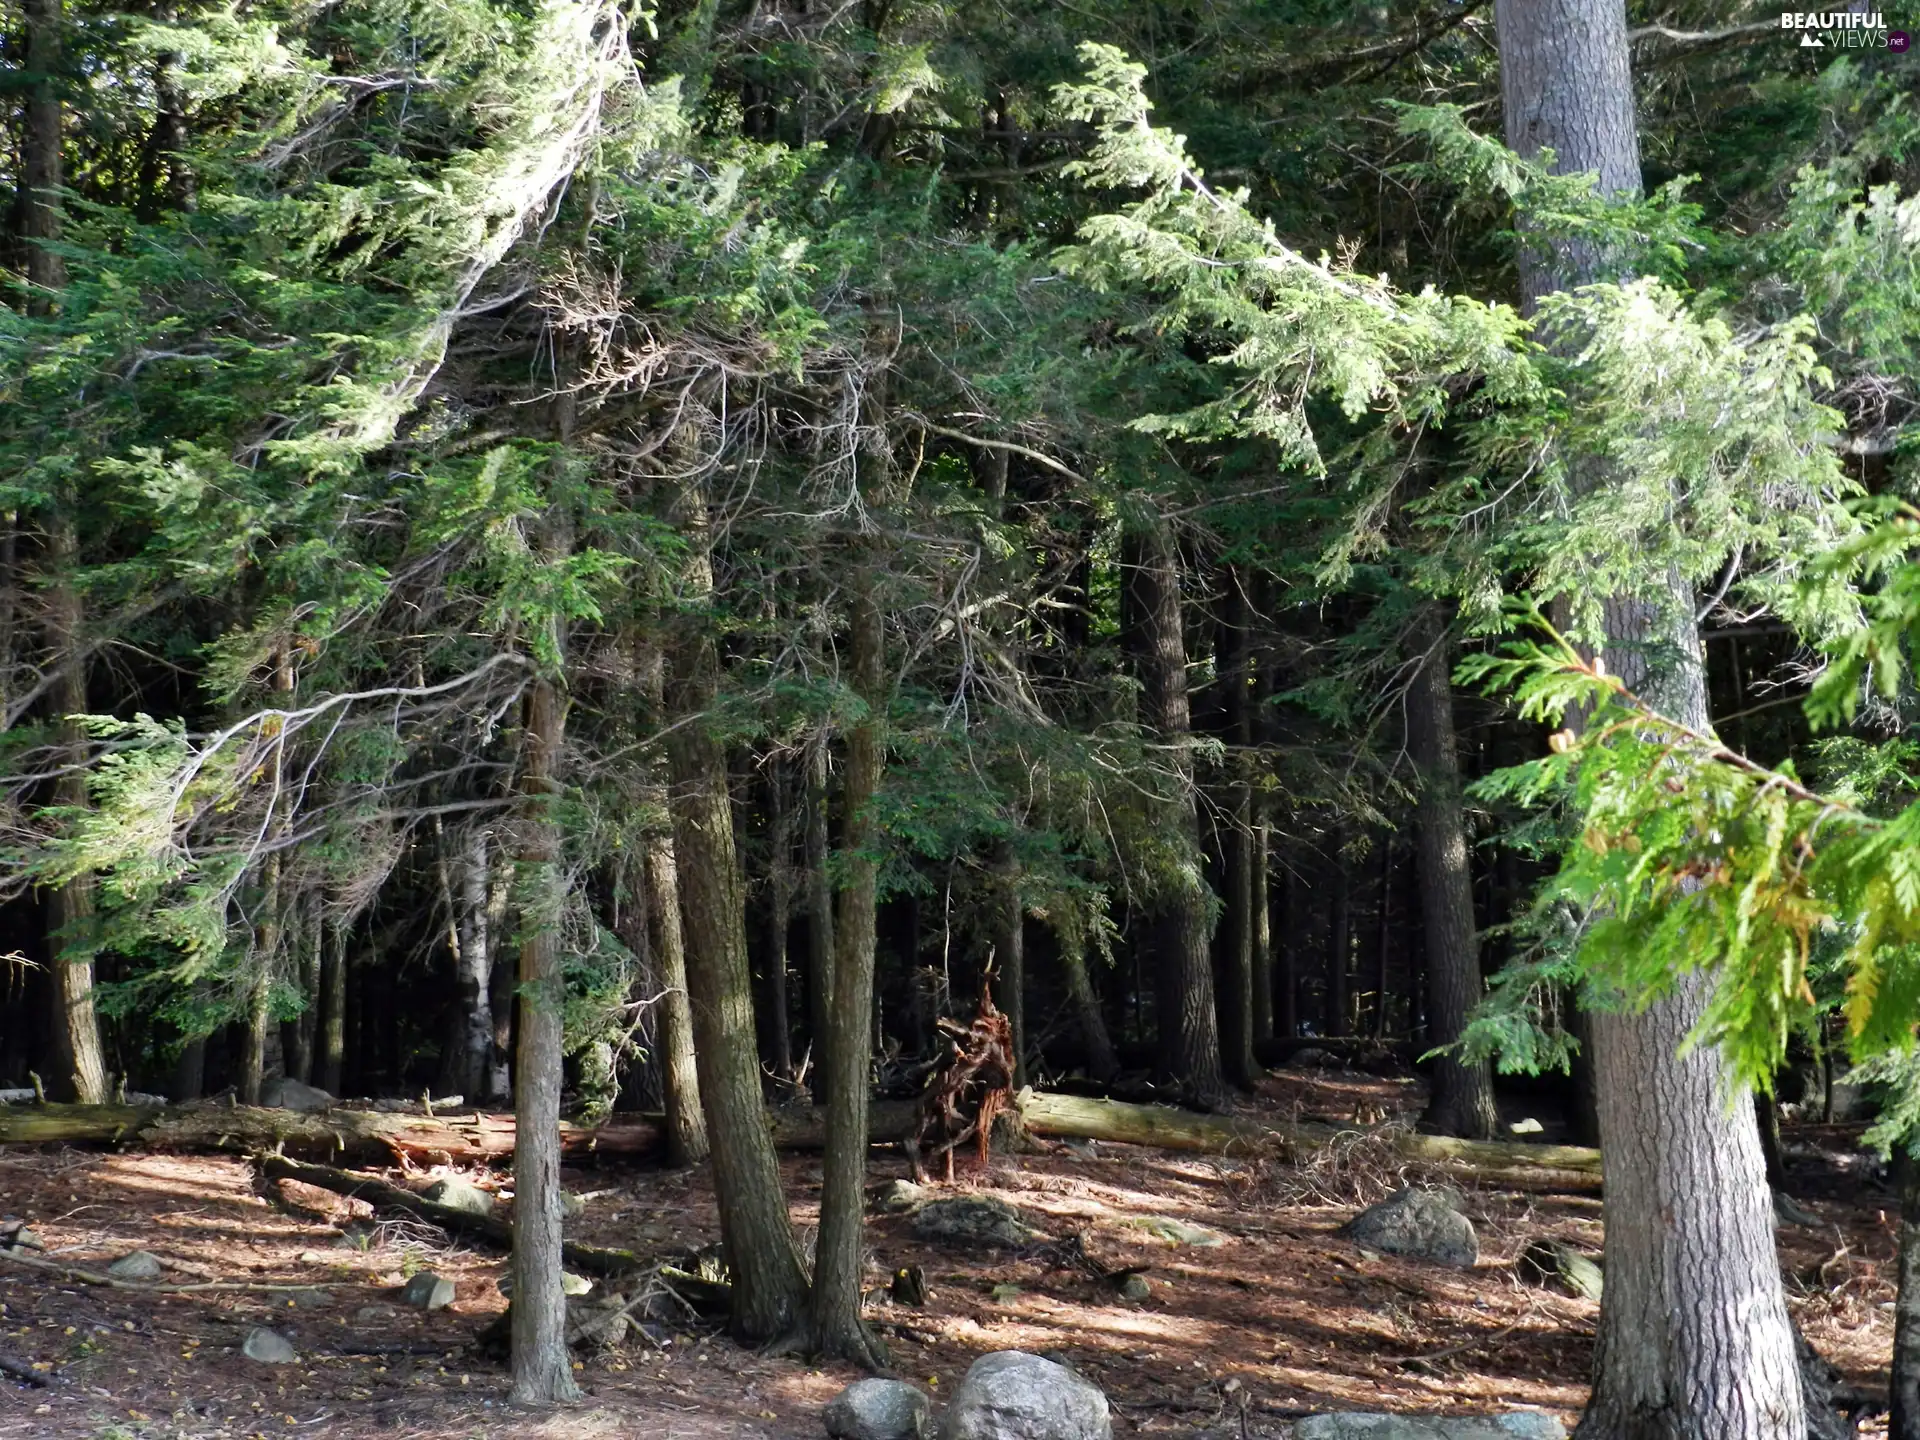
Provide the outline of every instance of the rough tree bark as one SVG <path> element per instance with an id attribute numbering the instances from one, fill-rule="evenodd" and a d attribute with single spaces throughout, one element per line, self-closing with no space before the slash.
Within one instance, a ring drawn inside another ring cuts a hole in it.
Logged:
<path id="1" fill-rule="evenodd" d="M 795 1332 L 807 1303 L 807 1284 L 791 1228 L 774 1149 L 764 1123 L 745 932 L 745 893 L 736 851 L 726 755 L 720 742 L 702 722 L 717 698 L 720 653 L 704 612 L 712 602 L 713 582 L 707 502 L 700 478 L 683 481 L 675 508 L 676 524 L 687 546 L 681 589 L 685 613 L 671 635 L 667 699 L 677 723 L 668 738 L 671 813 L 699 1086 L 707 1122 L 722 1238 L 733 1276 L 732 1329 L 742 1341 L 760 1344 Z"/>
<path id="2" fill-rule="evenodd" d="M 1153 952 L 1160 1068 L 1163 1077 L 1203 1106 L 1218 1105 L 1225 1097 L 1211 960 L 1212 900 L 1203 875 L 1193 767 L 1179 555 L 1169 524 L 1155 514 L 1128 535 L 1126 564 L 1127 630 L 1138 683 L 1142 726 L 1159 748 L 1154 834 L 1161 851 L 1154 880 Z"/>
<path id="3" fill-rule="evenodd" d="M 871 811 L 884 770 L 888 692 L 884 664 L 884 620 L 875 591 L 876 577 L 870 567 L 861 566 L 853 583 L 849 606 L 851 686 L 865 710 L 848 730 L 842 792 L 845 820 L 841 883 L 835 920 L 834 982 L 825 1053 L 826 1141 L 808 1340 L 810 1350 L 877 1369 L 886 1364 L 886 1351 L 861 1322 L 864 1192 L 869 1134 L 869 1081 L 876 940 L 878 865 Z"/>
<path id="4" fill-rule="evenodd" d="M 1426 960 L 1430 1048 L 1458 1043 L 1483 991 L 1450 679 L 1451 651 L 1446 625 L 1438 613 L 1430 613 L 1415 630 L 1415 644 L 1425 652 L 1406 692 L 1407 745 L 1418 774 L 1415 842 Z M 1478 1139 L 1491 1139 L 1498 1124 L 1489 1062 L 1467 1063 L 1453 1054 L 1441 1054 L 1431 1064 L 1429 1101 L 1422 1126 L 1434 1132 Z"/>
<path id="5" fill-rule="evenodd" d="M 1590 1022 L 1605 1177 L 1607 1283 L 1601 1308 L 1591 1400 L 1577 1433 L 1584 1440 L 1801 1440 L 1808 1430 L 1793 1336 L 1786 1316 L 1758 1135 L 1717 1050 L 1681 1050 L 1706 1001 L 1710 979 L 1690 975 L 1649 1009 L 1595 1012 Z M 1508 143 L 1525 156 L 1550 146 L 1562 172 L 1594 172 L 1606 193 L 1638 192 L 1641 180 L 1623 0 L 1495 0 Z M 1689 589 L 1675 582 L 1664 605 L 1615 597 L 1605 603 L 1607 667 L 1676 718 L 1704 730 L 1709 722 L 1703 660 Z M 1581 246 L 1523 245 L 1523 301 L 1530 310 L 1542 294 L 1597 279 L 1604 260 Z M 1652 656 L 1677 657 L 1656 674 Z"/>
<path id="6" fill-rule="evenodd" d="M 654 829 L 644 841 L 645 910 L 660 991 L 657 1020 L 664 1107 L 668 1131 L 668 1161 L 677 1168 L 695 1165 L 708 1158 L 710 1147 L 697 1067 L 676 852 L 672 830 Z M 665 715 L 664 658 L 659 648 L 650 646 L 636 652 L 641 682 L 652 716 Z M 645 808 L 664 814 L 669 810 L 667 787 L 663 781 L 649 780 Z"/>

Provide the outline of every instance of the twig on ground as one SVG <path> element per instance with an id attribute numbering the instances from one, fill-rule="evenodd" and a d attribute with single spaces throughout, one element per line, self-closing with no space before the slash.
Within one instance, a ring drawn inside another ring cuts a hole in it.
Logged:
<path id="1" fill-rule="evenodd" d="M 27 1385 L 38 1388 L 48 1388 L 50 1381 L 48 1375 L 35 1371 L 31 1365 L 0 1354 L 0 1373 L 10 1376 Z"/>

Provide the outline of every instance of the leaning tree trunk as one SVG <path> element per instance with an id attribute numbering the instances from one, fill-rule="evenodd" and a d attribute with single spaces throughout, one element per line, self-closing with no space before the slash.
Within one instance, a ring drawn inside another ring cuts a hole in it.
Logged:
<path id="1" fill-rule="evenodd" d="M 807 1303 L 807 1283 L 794 1240 L 773 1146 L 767 1132 L 757 1061 L 750 971 L 745 934 L 745 892 L 736 852 L 726 753 L 706 722 L 719 692 L 719 651 L 703 611 L 713 603 L 713 583 L 706 499 L 698 478 L 682 484 L 675 517 L 687 545 L 682 581 L 684 614 L 670 643 L 668 699 L 676 721 L 668 738 L 671 813 L 699 1086 L 707 1123 L 722 1238 L 732 1273 L 732 1328 L 740 1340 L 756 1343 L 785 1337 L 797 1329 Z"/>
<path id="2" fill-rule="evenodd" d="M 1711 1046 L 1683 1048 L 1709 997 L 1710 978 L 1688 974 L 1667 997 L 1642 1010 L 1620 1009 L 1592 1014 L 1591 1030 L 1605 1176 L 1606 1284 L 1599 1321 L 1591 1399 L 1578 1433 L 1585 1440 L 1803 1440 L 1808 1422 L 1777 1263 L 1771 1209 L 1757 1134 L 1721 1054 Z M 1638 192 L 1641 180 L 1623 0 L 1495 0 L 1508 142 L 1525 156 L 1550 146 L 1562 172 L 1595 172 L 1605 193 Z M 1604 603 L 1608 669 L 1677 719 L 1703 730 L 1709 725 L 1703 660 L 1689 588 L 1672 576 L 1662 605 L 1617 598 Z M 1589 282 L 1601 274 L 1605 260 L 1582 246 L 1523 245 L 1523 299 L 1529 311 L 1543 294 Z M 1605 483 L 1594 462 L 1573 459 Z"/>
<path id="3" fill-rule="evenodd" d="M 1089 972 L 1087 960 L 1087 925 L 1078 916 L 1063 916 L 1053 925 L 1062 967 L 1066 977 L 1069 1000 L 1074 1012 L 1084 1051 L 1084 1065 L 1090 1078 L 1104 1083 L 1110 1081 L 1119 1073 L 1120 1065 Z"/>
<path id="4" fill-rule="evenodd" d="M 657 1022 L 669 1165 L 688 1168 L 707 1159 L 710 1149 L 697 1066 L 676 852 L 672 830 L 655 828 L 644 839 L 643 857 L 650 950 L 654 958 L 660 990 Z M 658 721 L 665 717 L 664 656 L 657 647 L 648 645 L 636 651 L 641 683 L 651 715 Z M 669 809 L 666 783 L 649 778 L 643 809 L 665 815 Z"/>
<path id="5" fill-rule="evenodd" d="M 1203 876 L 1194 780 L 1179 558 L 1171 528 L 1163 518 L 1155 515 L 1128 539 L 1128 633 L 1139 683 L 1141 724 L 1159 750 L 1152 821 L 1157 858 L 1152 934 L 1160 1069 L 1164 1077 L 1202 1105 L 1218 1105 L 1225 1096 L 1210 949 L 1214 902 Z"/>
<path id="6" fill-rule="evenodd" d="M 810 1349 L 877 1369 L 886 1364 L 886 1351 L 862 1324 L 863 1212 L 869 1130 L 868 1113 L 876 936 L 877 866 L 872 809 L 884 769 L 888 694 L 884 670 L 884 619 L 877 601 L 873 570 L 862 567 L 849 606 L 852 687 L 865 710 L 847 732 L 843 789 L 845 833 L 835 930 L 834 984 L 825 1057 L 826 1141 L 810 1322 Z"/>
<path id="7" fill-rule="evenodd" d="M 1405 694 L 1408 749 L 1419 776 L 1415 841 L 1426 959 L 1429 1046 L 1435 1048 L 1458 1045 L 1483 991 L 1450 679 L 1450 650 L 1447 629 L 1438 615 L 1431 615 L 1416 630 L 1417 642 L 1427 649 Z M 1451 1051 L 1436 1056 L 1430 1074 L 1430 1096 L 1422 1127 L 1438 1133 L 1477 1139 L 1493 1138 L 1497 1124 L 1490 1064 L 1484 1059 L 1470 1063 Z"/>

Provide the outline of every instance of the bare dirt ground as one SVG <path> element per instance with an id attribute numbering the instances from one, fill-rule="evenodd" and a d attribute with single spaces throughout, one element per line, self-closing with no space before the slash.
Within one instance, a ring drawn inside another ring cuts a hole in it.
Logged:
<path id="1" fill-rule="evenodd" d="M 38 1388 L 0 1377 L 0 1436 L 13 1440 L 239 1440 L 243 1437 L 406 1437 L 410 1440 L 804 1438 L 820 1434 L 818 1410 L 855 1372 L 747 1353 L 716 1334 L 662 1332 L 580 1360 L 581 1405 L 540 1414 L 508 1409 L 504 1368 L 475 1351 L 473 1336 L 503 1310 L 504 1257 L 411 1222 L 377 1224 L 356 1245 L 339 1227 L 272 1205 L 240 1158 L 49 1149 L 0 1151 L 0 1215 L 26 1218 L 54 1261 L 91 1270 L 142 1247 L 161 1257 L 174 1284 L 220 1286 L 161 1296 L 74 1282 L 0 1261 L 0 1357 L 42 1378 Z M 1530 1240 L 1551 1235 L 1597 1253 L 1602 1233 L 1597 1199 L 1476 1190 L 1465 1198 L 1482 1240 L 1479 1265 L 1465 1272 L 1366 1253 L 1336 1232 L 1360 1205 L 1382 1197 L 1405 1176 L 1362 1133 L 1304 1170 L 1257 1159 L 1216 1159 L 1105 1145 L 1052 1145 L 963 1171 L 957 1189 L 999 1196 L 1052 1236 L 1076 1237 L 1104 1269 L 1146 1266 L 1151 1296 L 1134 1304 L 1084 1270 L 1050 1265 L 1048 1255 L 946 1250 L 917 1240 L 906 1217 L 875 1215 L 869 1232 L 876 1288 L 899 1266 L 921 1265 L 931 1289 L 924 1308 L 893 1304 L 880 1289 L 870 1310 L 901 1376 L 947 1393 L 979 1354 L 1014 1347 L 1064 1358 L 1106 1389 L 1119 1432 L 1280 1438 L 1299 1415 L 1330 1408 L 1469 1413 L 1528 1406 L 1573 1420 L 1584 1398 L 1597 1306 L 1520 1284 L 1511 1263 Z M 1787 1135 L 1796 1193 L 1819 1224 L 1779 1232 L 1791 1304 L 1806 1335 L 1861 1389 L 1883 1393 L 1891 1341 L 1895 1249 L 1891 1199 L 1845 1131 L 1810 1127 Z M 626 1167 L 566 1173 L 568 1189 L 590 1195 L 575 1238 L 651 1251 L 693 1248 L 718 1238 L 709 1176 Z M 1418 1111 L 1418 1083 L 1354 1074 L 1278 1074 L 1255 1104 L 1270 1111 L 1405 1121 Z M 429 1315 L 397 1304 L 392 1290 L 421 1268 L 455 1281 L 454 1305 Z M 797 1226 L 810 1239 L 820 1181 L 817 1157 L 784 1161 Z M 297 1365 L 265 1366 L 238 1354 L 247 1329 L 270 1323 L 297 1346 Z M 894 1155 L 875 1150 L 875 1181 L 906 1173 Z M 497 1189 L 506 1175 L 471 1175 Z"/>

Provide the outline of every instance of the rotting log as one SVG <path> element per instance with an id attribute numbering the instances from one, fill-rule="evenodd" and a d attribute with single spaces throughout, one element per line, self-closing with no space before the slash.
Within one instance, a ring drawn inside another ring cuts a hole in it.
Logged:
<path id="1" fill-rule="evenodd" d="M 374 1176 L 289 1159 L 281 1155 L 262 1154 L 257 1163 L 266 1178 L 294 1180 L 367 1202 L 377 1210 L 396 1210 L 448 1230 L 476 1237 L 508 1251 L 512 1246 L 512 1226 L 506 1219 L 438 1203 Z M 647 1259 L 632 1251 L 567 1242 L 562 1243 L 563 1263 L 582 1272 L 603 1276 L 627 1273 L 648 1264 Z"/>
<path id="2" fill-rule="evenodd" d="M 126 1106 L 0 1106 L 0 1144 L 97 1143 L 180 1150 L 275 1151 L 443 1163 L 500 1161 L 513 1152 L 513 1117 L 483 1113 L 434 1117 L 336 1109 L 314 1114 L 213 1104 L 160 1109 Z M 1202 1114 L 1166 1107 L 1026 1090 L 1015 1099 L 1024 1129 L 1040 1137 L 1096 1140 L 1210 1154 L 1273 1154 L 1296 1161 L 1342 1137 L 1370 1132 L 1315 1122 L 1277 1123 L 1251 1116 Z M 1456 1139 L 1395 1129 L 1379 1132 L 1399 1157 L 1469 1182 L 1530 1191 L 1596 1191 L 1601 1184 L 1599 1151 L 1585 1147 Z M 620 1113 L 598 1128 L 562 1125 L 562 1154 L 574 1163 L 598 1155 L 636 1158 L 660 1153 L 665 1133 L 658 1117 Z M 767 1112 L 775 1144 L 783 1149 L 820 1149 L 825 1125 L 817 1109 L 796 1105 Z M 913 1132 L 916 1108 L 910 1101 L 875 1102 L 870 1111 L 870 1136 L 875 1143 L 898 1141 Z"/>

